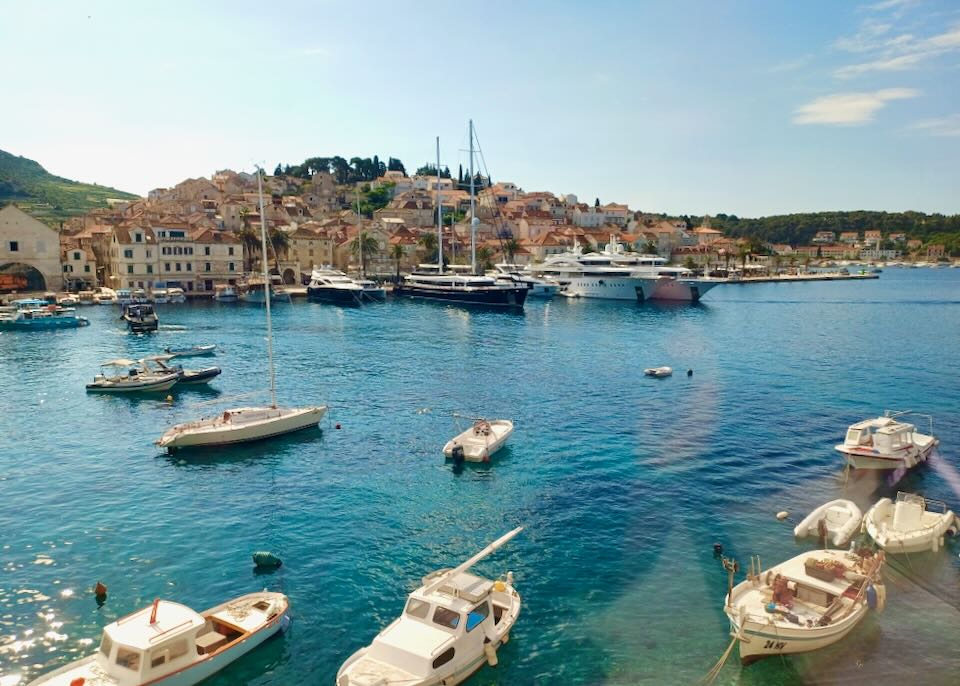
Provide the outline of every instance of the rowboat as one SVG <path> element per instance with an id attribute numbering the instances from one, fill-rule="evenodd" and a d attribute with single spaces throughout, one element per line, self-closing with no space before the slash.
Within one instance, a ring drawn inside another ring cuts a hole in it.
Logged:
<path id="1" fill-rule="evenodd" d="M 851 500 L 838 499 L 826 503 L 818 507 L 812 512 L 799 524 L 794 528 L 794 535 L 799 538 L 818 534 L 821 522 L 823 522 L 824 534 L 829 534 L 835 547 L 843 547 L 846 543 L 860 527 L 862 516 L 860 509 Z"/>
<path id="2" fill-rule="evenodd" d="M 488 462 L 491 456 L 500 450 L 513 432 L 514 426 L 512 421 L 503 419 L 499 420 L 476 419 L 472 426 L 446 443 L 443 449 L 444 456 L 457 460 L 464 460 L 474 462 Z"/>
<path id="3" fill-rule="evenodd" d="M 30 682 L 27 686 L 193 686 L 240 658 L 289 625 L 287 597 L 280 593 L 264 591 L 241 596 L 201 613 L 179 603 L 158 599 L 150 606 L 104 626 L 99 650 L 94 654 L 71 663 Z"/>

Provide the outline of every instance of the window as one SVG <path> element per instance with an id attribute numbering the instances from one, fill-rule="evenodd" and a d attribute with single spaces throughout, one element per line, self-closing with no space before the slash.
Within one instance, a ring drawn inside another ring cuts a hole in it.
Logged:
<path id="1" fill-rule="evenodd" d="M 192 263 L 186 263 L 186 271 L 192 271 Z"/>
<path id="2" fill-rule="evenodd" d="M 204 249 L 204 254 L 205 256 L 209 256 L 211 253 L 211 251 L 210 246 L 205 246 Z"/>
<path id="3" fill-rule="evenodd" d="M 188 247 L 186 248 L 185 249 L 185 253 L 188 255 L 193 255 L 194 253 L 193 247 Z"/>
<path id="4" fill-rule="evenodd" d="M 127 265 L 127 273 L 129 274 L 133 274 L 134 270 L 134 269 L 133 265 Z"/>
<path id="5" fill-rule="evenodd" d="M 18 252 L 19 248 L 18 241 L 10 241 L 9 244 L 9 251 L 12 252 Z"/>
<path id="6" fill-rule="evenodd" d="M 453 611 L 447 608 L 441 606 L 437 606 L 433 616 L 433 623 L 452 629 L 456 629 L 459 624 L 460 617 L 459 613 Z"/>
<path id="7" fill-rule="evenodd" d="M 69 272 L 71 270 L 71 266 L 69 265 L 63 265 L 62 267 L 62 271 L 65 273 Z"/>
<path id="8" fill-rule="evenodd" d="M 211 271 L 211 263 L 207 262 L 206 261 L 204 271 L 209 272 Z"/>
<path id="9" fill-rule="evenodd" d="M 120 646 L 117 651 L 116 664 L 120 666 L 124 667 L 133 671 L 139 671 L 140 663 L 140 653 L 136 651 Z"/>
<path id="10" fill-rule="evenodd" d="M 170 270 L 171 272 L 171 263 L 165 263 L 165 271 L 169 272 Z"/>
<path id="11" fill-rule="evenodd" d="M 181 238 L 179 239 L 185 238 L 185 232 L 180 230 L 170 230 L 169 233 L 170 238 Z"/>
<path id="12" fill-rule="evenodd" d="M 76 250 L 73 254 L 73 259 L 76 260 L 80 260 L 81 258 L 81 253 L 77 251 Z"/>
<path id="13" fill-rule="evenodd" d="M 142 242 L 143 236 L 142 234 L 138 232 L 139 233 L 135 233 L 135 242 Z"/>
<path id="14" fill-rule="evenodd" d="M 408 615 L 416 618 L 425 619 L 429 611 L 430 605 L 428 602 L 414 598 L 411 598 L 408 602 L 405 612 Z"/>
<path id="15" fill-rule="evenodd" d="M 108 658 L 112 649 L 112 641 L 108 634 L 104 633 L 102 639 L 100 647 L 100 652 Z"/>
<path id="16" fill-rule="evenodd" d="M 153 272 L 153 266 L 151 265 L 147 265 L 146 270 L 146 271 L 148 274 L 152 274 Z"/>
<path id="17" fill-rule="evenodd" d="M 181 263 L 177 262 L 179 263 L 175 263 L 175 271 L 179 272 L 182 271 L 182 267 Z"/>
<path id="18" fill-rule="evenodd" d="M 180 246 L 176 246 L 174 249 L 174 253 L 175 255 L 179 255 L 183 254 L 183 248 Z"/>
<path id="19" fill-rule="evenodd" d="M 90 266 L 91 265 L 87 264 L 85 265 L 84 266 L 84 272 L 86 273 L 90 273 Z M 71 269 L 72 271 L 72 268 Z"/>
<path id="20" fill-rule="evenodd" d="M 443 665 L 451 661 L 455 654 L 455 650 L 452 646 L 442 653 L 434 660 L 432 664 L 434 669 L 438 668 Z"/>
<path id="21" fill-rule="evenodd" d="M 146 249 L 146 257 L 147 259 L 151 258 L 152 254 L 152 252 L 150 249 Z"/>
<path id="22" fill-rule="evenodd" d="M 488 602 L 484 601 L 466 613 L 467 617 L 466 628 L 468 632 L 471 631 L 482 623 L 489 615 L 489 607 Z"/>
<path id="23" fill-rule="evenodd" d="M 232 272 L 233 271 L 235 271 L 235 263 L 231 262 L 228 265 L 228 270 Z"/>
<path id="24" fill-rule="evenodd" d="M 125 249 L 124 252 L 124 258 L 128 259 L 132 259 L 134 255 L 133 254 L 133 250 L 131 249 Z"/>
<path id="25" fill-rule="evenodd" d="M 228 246 L 228 255 L 230 256 L 234 256 L 234 247 L 230 246 L 229 248 Z"/>

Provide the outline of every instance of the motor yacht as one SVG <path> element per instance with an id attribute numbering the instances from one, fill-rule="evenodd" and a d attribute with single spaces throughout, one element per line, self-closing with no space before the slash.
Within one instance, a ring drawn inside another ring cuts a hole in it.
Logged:
<path id="1" fill-rule="evenodd" d="M 366 298 L 363 286 L 348 276 L 344 272 L 328 267 L 315 268 L 312 271 L 310 282 L 307 288 L 307 296 L 310 301 L 352 306 L 362 305 Z"/>
<path id="2" fill-rule="evenodd" d="M 887 410 L 882 417 L 862 421 L 849 426 L 843 443 L 835 446 L 836 450 L 844 455 L 848 463 L 854 468 L 884 470 L 913 467 L 927 459 L 930 454 L 939 443 L 932 430 L 932 417 L 921 415 L 929 420 L 931 434 L 927 435 L 917 432 L 915 425 L 899 420 L 899 418 L 911 412 L 894 412 Z"/>
<path id="3" fill-rule="evenodd" d="M 159 327 L 159 319 L 152 304 L 132 304 L 123 306 L 122 317 L 127 324 L 128 328 L 131 332 L 138 333 L 157 331 Z"/>
<path id="4" fill-rule="evenodd" d="M 571 251 L 547 257 L 541 264 L 530 265 L 530 272 L 535 275 L 555 281 L 559 286 L 563 294 L 572 297 L 619 300 L 642 302 L 652 298 L 656 288 L 659 277 L 637 275 L 632 265 L 623 265 L 611 256 L 598 253 L 585 253 L 576 241 Z"/>
<path id="5" fill-rule="evenodd" d="M 554 297 L 560 289 L 560 285 L 549 278 L 538 278 L 520 265 L 507 263 L 496 263 L 493 271 L 488 271 L 486 275 L 494 277 L 499 282 L 522 285 L 528 289 L 528 298 L 537 298 L 548 299 Z"/>

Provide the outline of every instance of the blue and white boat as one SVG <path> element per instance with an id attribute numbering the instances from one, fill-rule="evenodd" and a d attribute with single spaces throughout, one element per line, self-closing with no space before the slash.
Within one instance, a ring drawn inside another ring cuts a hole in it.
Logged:
<path id="1" fill-rule="evenodd" d="M 186 347 L 169 347 L 165 348 L 165 353 L 172 357 L 180 357 L 207 356 L 215 354 L 216 348 L 216 344 L 208 344 L 204 345 L 198 345 Z"/>
<path id="2" fill-rule="evenodd" d="M 5 311 L 0 312 L 0 330 L 45 330 L 65 328 L 75 328 L 89 325 L 89 320 L 83 317 L 76 316 L 75 310 L 71 308 L 66 308 L 37 299 L 21 299 L 13 301 L 12 306 Z"/>

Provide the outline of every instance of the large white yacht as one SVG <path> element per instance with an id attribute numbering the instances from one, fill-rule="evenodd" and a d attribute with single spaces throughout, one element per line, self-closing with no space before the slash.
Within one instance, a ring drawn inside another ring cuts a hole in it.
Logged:
<path id="1" fill-rule="evenodd" d="M 532 265 L 529 269 L 533 274 L 550 278 L 559 284 L 563 294 L 572 297 L 621 300 L 642 301 L 652 298 L 657 285 L 657 277 L 647 277 L 636 274 L 632 266 L 619 264 L 614 256 L 601 253 L 592 253 L 584 254 L 581 247 L 575 242 L 573 249 L 566 253 L 550 256 L 542 264 Z"/>

